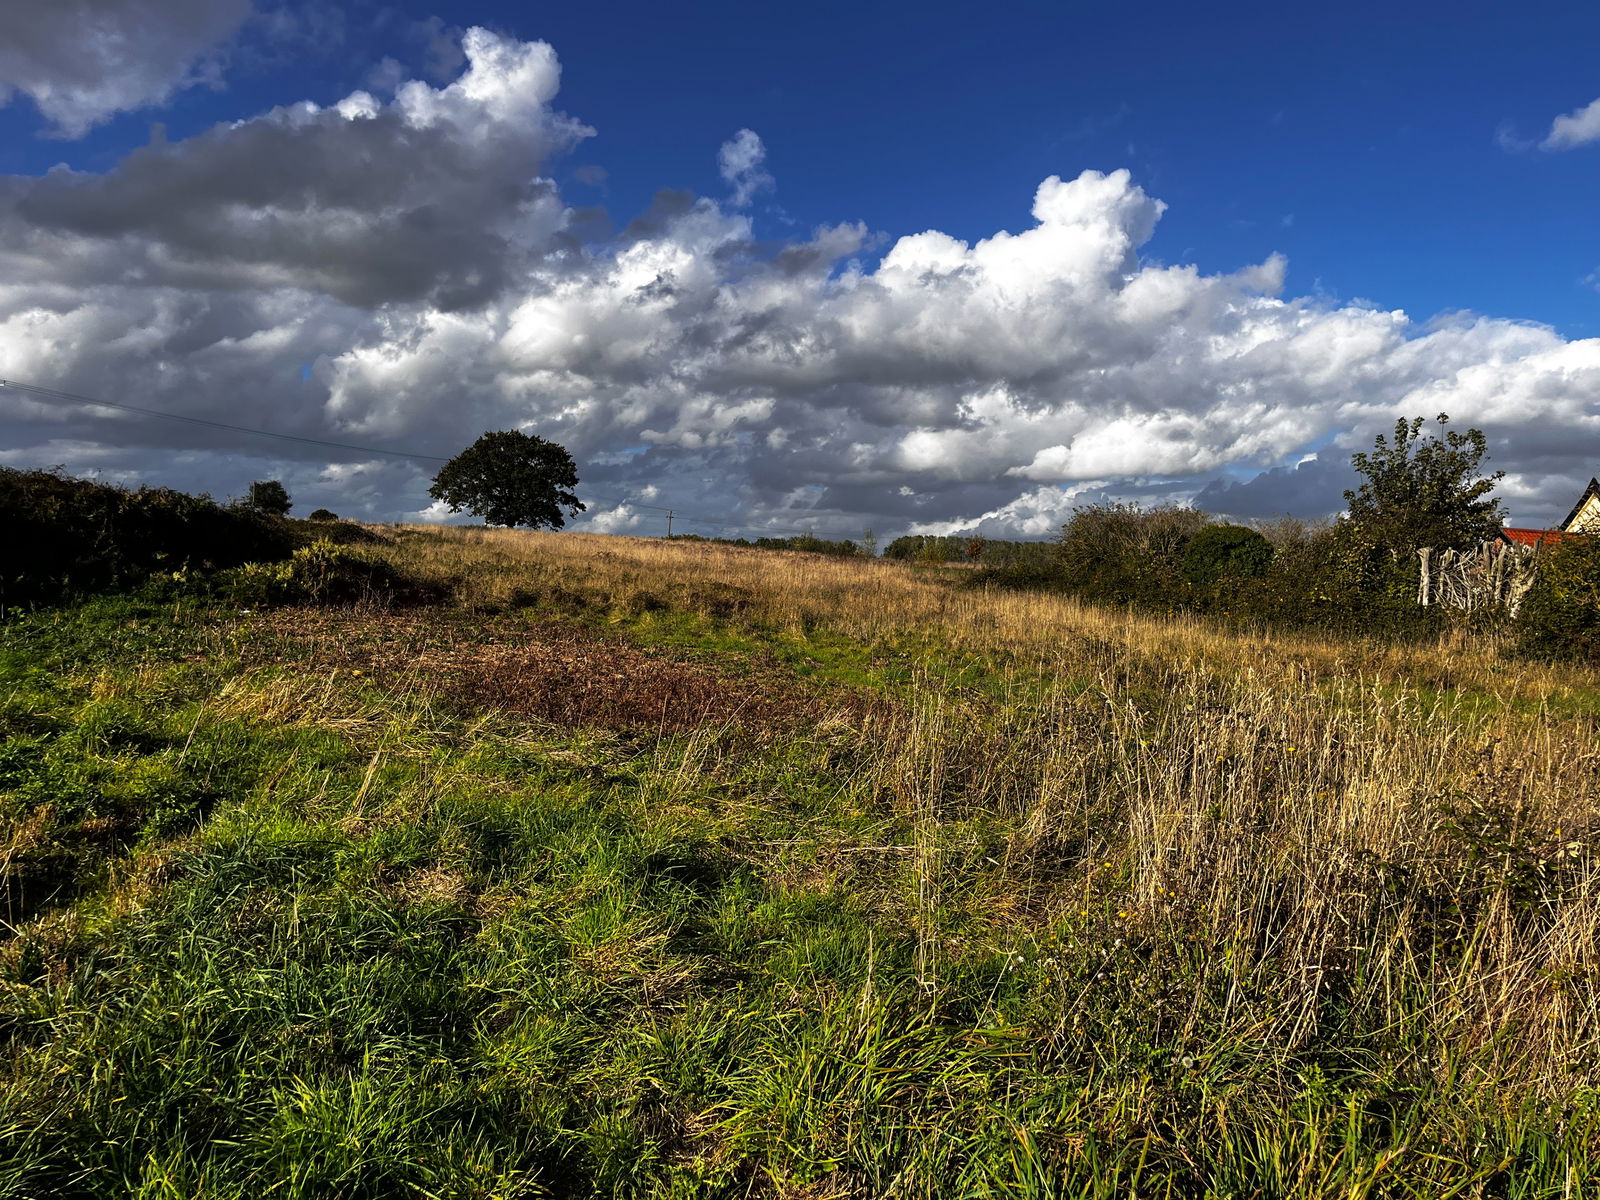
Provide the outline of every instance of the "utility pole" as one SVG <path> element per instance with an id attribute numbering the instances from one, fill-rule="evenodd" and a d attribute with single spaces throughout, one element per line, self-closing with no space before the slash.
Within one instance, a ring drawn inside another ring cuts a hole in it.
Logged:
<path id="1" fill-rule="evenodd" d="M 674 510 L 668 509 L 666 518 L 667 522 L 667 527 L 666 536 L 669 540 L 672 535 L 672 524 L 674 516 Z"/>

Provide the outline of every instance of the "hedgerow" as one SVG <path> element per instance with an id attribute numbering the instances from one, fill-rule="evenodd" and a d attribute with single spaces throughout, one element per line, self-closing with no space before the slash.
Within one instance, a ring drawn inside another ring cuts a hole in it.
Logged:
<path id="1" fill-rule="evenodd" d="M 0 566 L 0 601 L 7 607 L 24 606 L 138 584 L 154 574 L 235 567 L 247 562 L 280 560 L 291 554 L 298 540 L 287 523 L 251 509 L 221 506 L 206 496 L 194 496 L 166 488 L 122 488 L 42 471 L 0 470 L 0 523 L 7 531 L 8 548 Z"/>

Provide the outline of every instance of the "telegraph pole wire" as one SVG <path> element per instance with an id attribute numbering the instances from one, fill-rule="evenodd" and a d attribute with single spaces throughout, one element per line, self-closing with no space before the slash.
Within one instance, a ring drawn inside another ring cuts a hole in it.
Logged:
<path id="1" fill-rule="evenodd" d="M 324 447 L 424 461 L 449 462 L 447 457 L 420 453 L 363 446 L 230 424 L 213 420 L 103 400 L 1 378 L 0 387 L 50 399 L 67 401 L 238 433 Z"/>
<path id="2" fill-rule="evenodd" d="M 326 439 L 283 433 L 111 401 L 8 379 L 0 379 L 0 388 L 43 399 L 68 402 L 179 422 L 234 433 L 338 450 L 412 460 L 418 462 L 447 463 L 451 458 L 445 456 L 359 445 Z M 673 509 L 630 499 L 620 499 L 591 493 L 591 498 L 602 503 L 666 514 L 668 538 L 675 518 L 723 531 L 754 533 L 760 536 L 783 534 L 817 536 L 813 528 L 743 525 L 678 513 Z"/>

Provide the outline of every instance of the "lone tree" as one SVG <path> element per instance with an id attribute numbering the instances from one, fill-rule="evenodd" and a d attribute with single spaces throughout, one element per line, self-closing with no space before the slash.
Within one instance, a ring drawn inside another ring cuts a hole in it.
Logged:
<path id="1" fill-rule="evenodd" d="M 428 495 L 445 502 L 453 513 L 466 509 L 492 525 L 560 529 L 566 524 L 562 509 L 570 516 L 586 509 L 573 492 L 578 480 L 575 465 L 567 449 L 556 443 L 517 431 L 494 431 L 486 433 L 448 462 L 435 477 Z"/>
<path id="2" fill-rule="evenodd" d="M 290 496 L 283 484 L 278 480 L 254 481 L 250 484 L 245 506 L 257 511 L 278 516 L 287 516 L 292 506 Z"/>
<path id="3" fill-rule="evenodd" d="M 1500 502 L 1490 495 L 1504 471 L 1483 475 L 1482 463 L 1487 456 L 1486 436 L 1477 428 L 1463 432 L 1447 429 L 1449 415 L 1441 413 L 1436 419 L 1440 435 L 1422 436 L 1423 418 L 1397 421 L 1392 442 L 1378 434 L 1372 451 L 1352 455 L 1352 466 L 1365 480 L 1357 489 L 1344 492 L 1350 524 L 1368 544 L 1388 550 L 1394 557 L 1408 561 L 1423 547 L 1467 548 L 1494 536 L 1502 521 Z"/>

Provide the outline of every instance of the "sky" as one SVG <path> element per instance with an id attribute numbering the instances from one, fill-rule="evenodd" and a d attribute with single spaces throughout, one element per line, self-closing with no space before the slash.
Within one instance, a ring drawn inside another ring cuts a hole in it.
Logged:
<path id="1" fill-rule="evenodd" d="M 521 428 L 572 450 L 588 509 L 572 527 L 623 533 L 695 532 L 710 534 L 969 532 L 1044 538 L 1087 502 L 1190 503 L 1244 520 L 1338 510 L 1351 455 L 1401 418 L 1439 414 L 1485 430 L 1512 521 L 1543 526 L 1562 517 L 1600 462 L 1600 5 L 1562 4 L 1089 4 L 529 5 L 210 0 L 0 0 L 0 376 L 110 402 L 309 439 L 286 441 L 0 389 L 0 463 L 237 497 L 255 478 L 283 479 L 297 505 L 373 520 L 456 520 L 425 494 L 438 464 L 487 429 Z"/>

